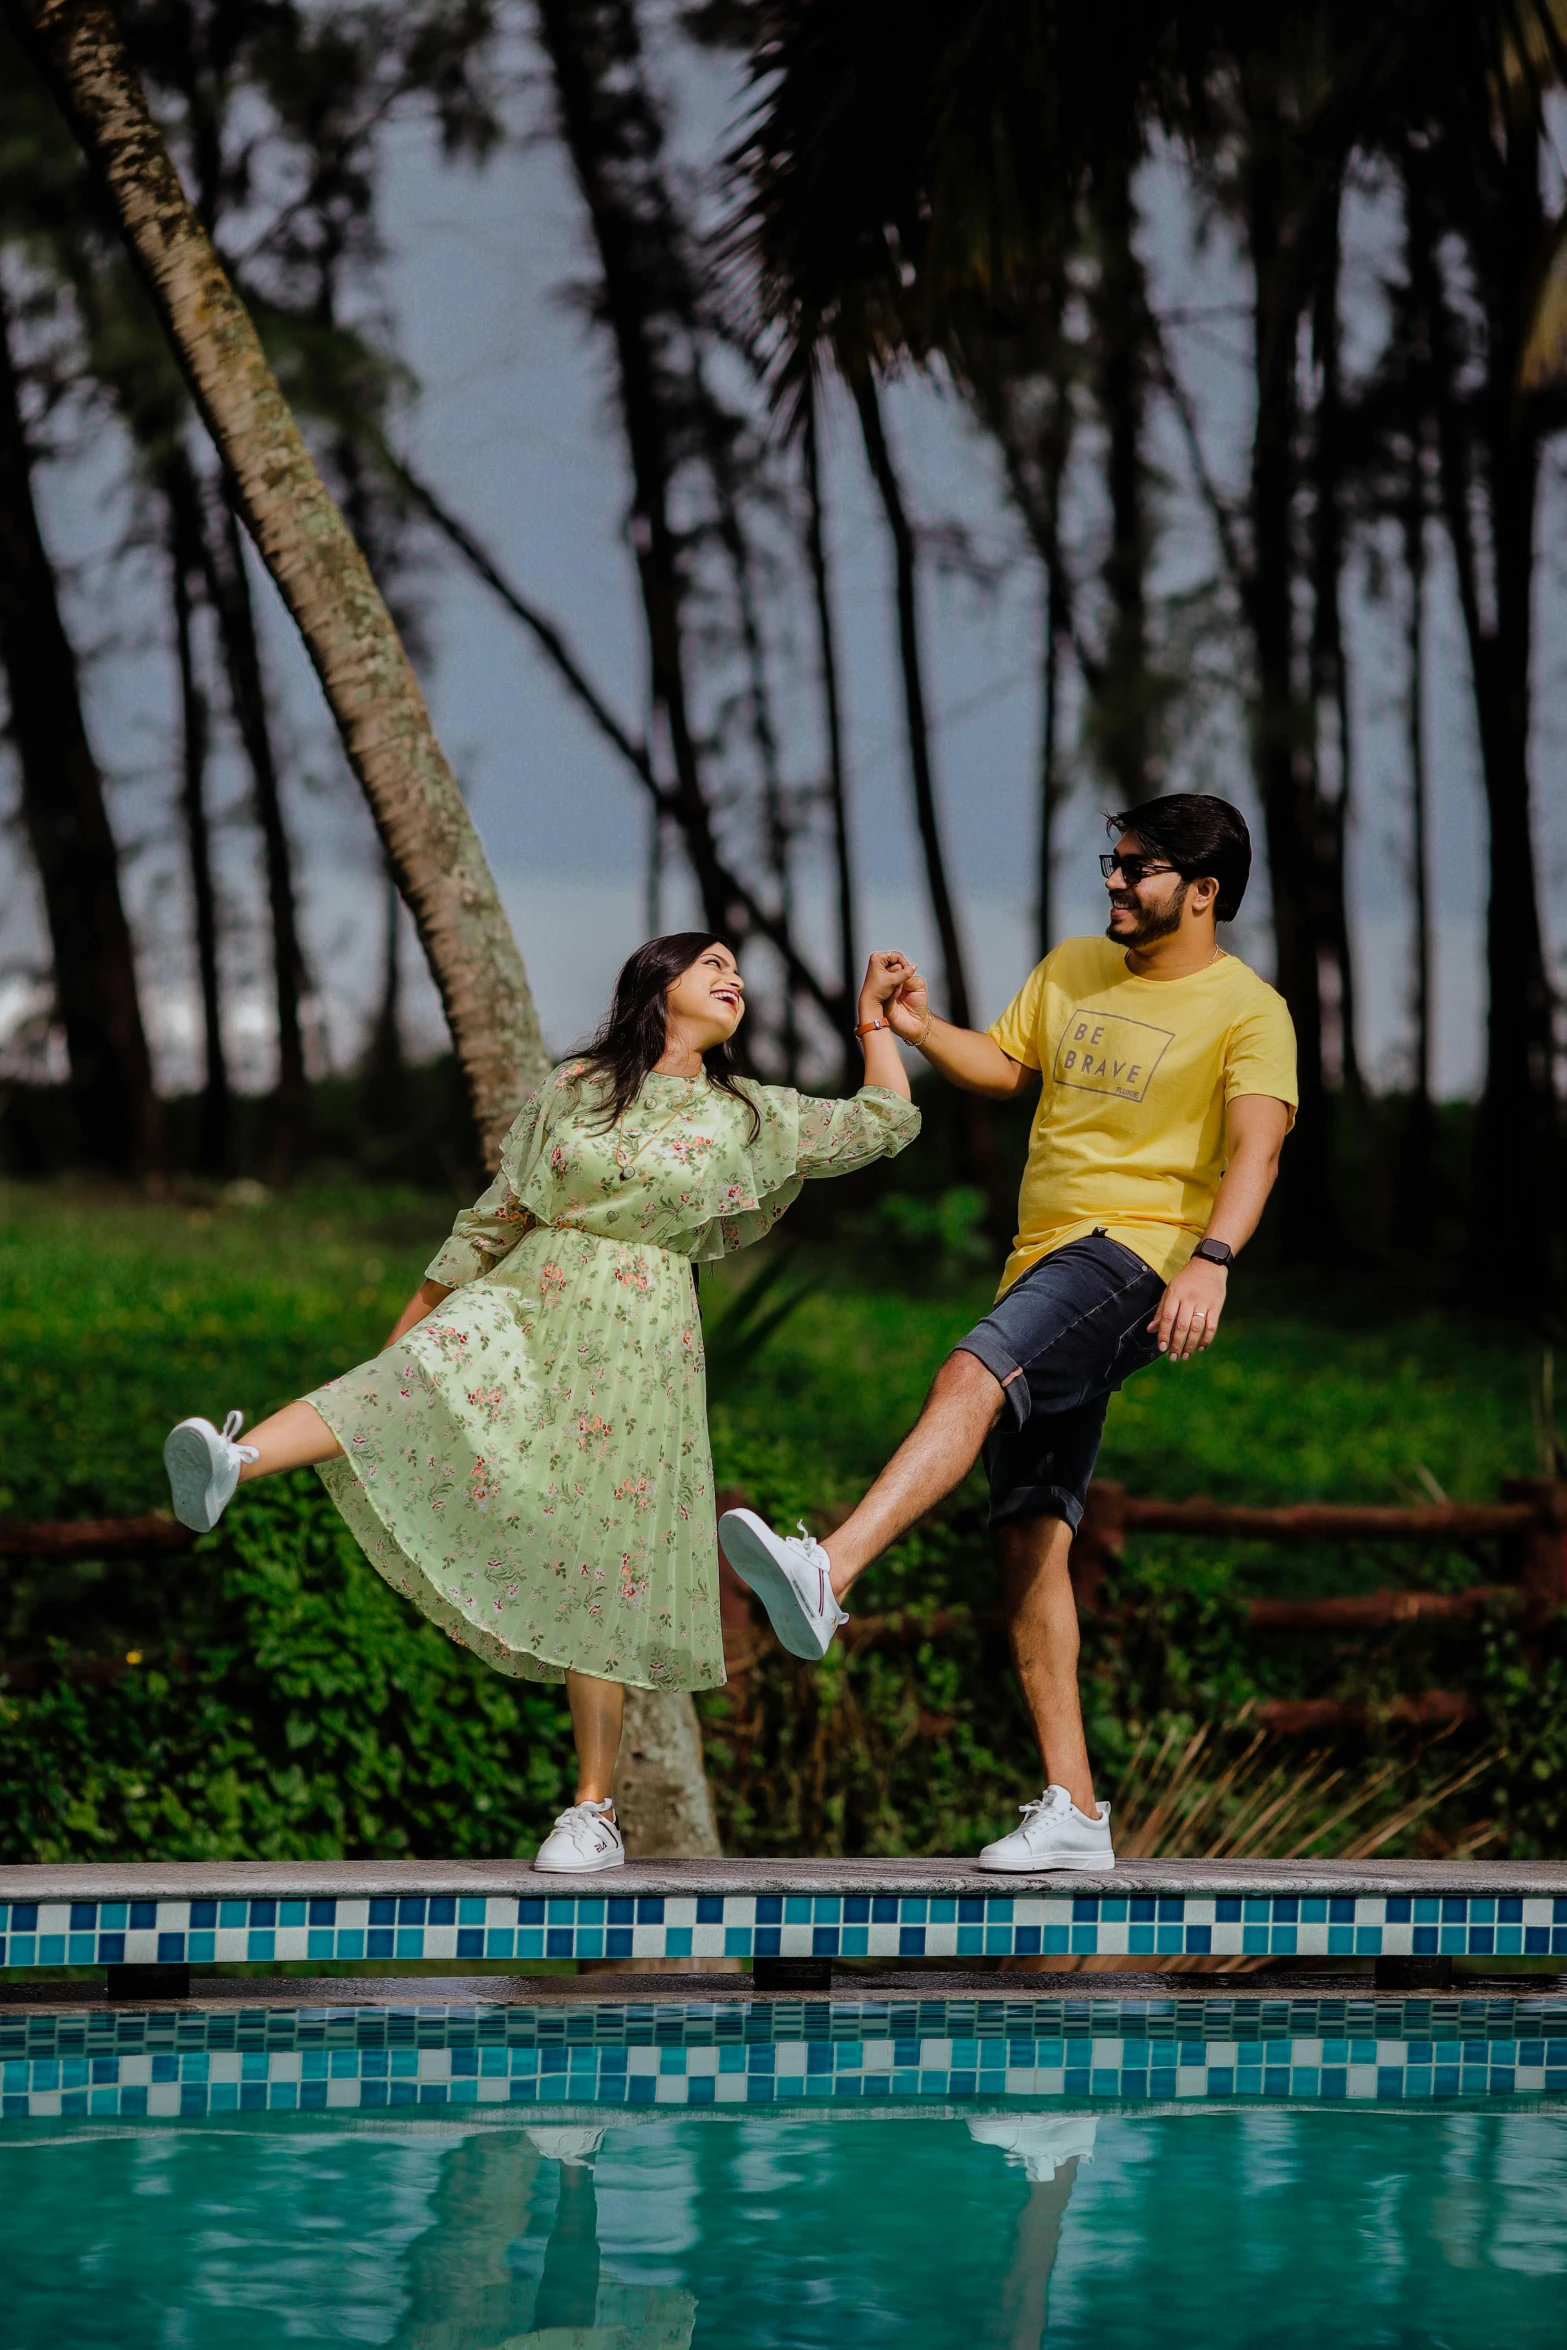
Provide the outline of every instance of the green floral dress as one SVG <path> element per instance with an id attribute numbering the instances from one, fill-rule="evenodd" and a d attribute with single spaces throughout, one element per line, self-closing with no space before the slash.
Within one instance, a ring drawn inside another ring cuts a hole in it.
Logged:
<path id="1" fill-rule="evenodd" d="M 597 1087 L 567 1062 L 528 1101 L 505 1140 L 499 1174 L 427 1270 L 454 1293 L 392 1348 L 309 1397 L 344 1449 L 320 1469 L 321 1478 L 376 1570 L 452 1636 L 510 1675 L 558 1682 L 569 1668 L 643 1688 L 692 1689 L 722 1685 L 716 1537 L 700 1317 L 691 1269 L 764 1237 L 811 1176 L 836 1176 L 902 1150 L 919 1133 L 919 1113 L 896 1093 L 870 1086 L 841 1101 L 746 1083 L 761 1124 L 753 1139 L 748 1108 L 707 1081 L 652 1074 L 618 1124 L 605 1130 Z"/>

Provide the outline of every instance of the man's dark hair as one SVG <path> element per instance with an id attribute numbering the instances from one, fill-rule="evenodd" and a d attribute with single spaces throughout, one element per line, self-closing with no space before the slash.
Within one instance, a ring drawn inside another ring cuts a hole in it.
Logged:
<path id="1" fill-rule="evenodd" d="M 1134 833 L 1146 848 L 1166 860 L 1186 880 L 1212 876 L 1218 883 L 1215 920 L 1232 921 L 1241 906 L 1251 870 L 1252 846 L 1248 828 L 1238 808 L 1219 798 L 1205 794 L 1173 793 L 1106 817 L 1107 829 L 1112 836 Z"/>

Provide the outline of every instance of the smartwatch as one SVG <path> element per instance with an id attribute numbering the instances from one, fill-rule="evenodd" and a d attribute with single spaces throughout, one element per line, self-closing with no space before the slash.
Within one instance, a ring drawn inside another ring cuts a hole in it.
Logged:
<path id="1" fill-rule="evenodd" d="M 1234 1254 L 1233 1248 L 1225 1242 L 1209 1237 L 1203 1237 L 1192 1252 L 1194 1257 L 1228 1270 Z"/>

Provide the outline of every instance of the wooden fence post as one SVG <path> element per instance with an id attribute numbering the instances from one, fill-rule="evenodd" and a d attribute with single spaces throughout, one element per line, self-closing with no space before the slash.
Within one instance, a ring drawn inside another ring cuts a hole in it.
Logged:
<path id="1" fill-rule="evenodd" d="M 1567 1605 L 1567 1483 L 1542 1478 L 1510 1478 L 1503 1481 L 1503 1499 L 1531 1502 L 1539 1512 L 1535 1523 L 1523 1532 L 1519 1576 L 1532 1614 L 1543 1615 Z"/>
<path id="2" fill-rule="evenodd" d="M 1103 1582 L 1124 1554 L 1126 1497 L 1123 1485 L 1095 1480 L 1087 1494 L 1083 1517 L 1070 1550 L 1069 1569 L 1079 1613 L 1093 1615 L 1100 1612 Z"/>

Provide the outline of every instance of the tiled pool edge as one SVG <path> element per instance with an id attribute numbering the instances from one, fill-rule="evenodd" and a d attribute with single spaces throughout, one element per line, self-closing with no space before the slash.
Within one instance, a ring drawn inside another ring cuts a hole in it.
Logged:
<path id="1" fill-rule="evenodd" d="M 878 1892 L 505 1892 L 52 1900 L 0 1899 L 0 1979 L 50 1967 L 386 1960 L 598 1960 L 789 1957 L 910 1959 L 1055 1955 L 1339 1957 L 1567 1957 L 1567 1892 L 1326 1892 L 1314 1893 L 1076 1892 L 1051 1888 L 945 1894 Z"/>
<path id="2" fill-rule="evenodd" d="M 1251 2099 L 1329 2104 L 1467 2104 L 1567 2098 L 1567 1998 L 1172 1996 L 1137 1999 L 1061 1997 L 580 2003 L 569 2006 L 448 2006 L 103 2010 L 0 2016 L 0 2119 L 194 2120 L 227 2114 L 521 2109 L 528 2111 L 860 2106 L 916 2101 L 1034 2100 L 1049 2110 L 1072 2101 L 1178 2105 Z"/>

